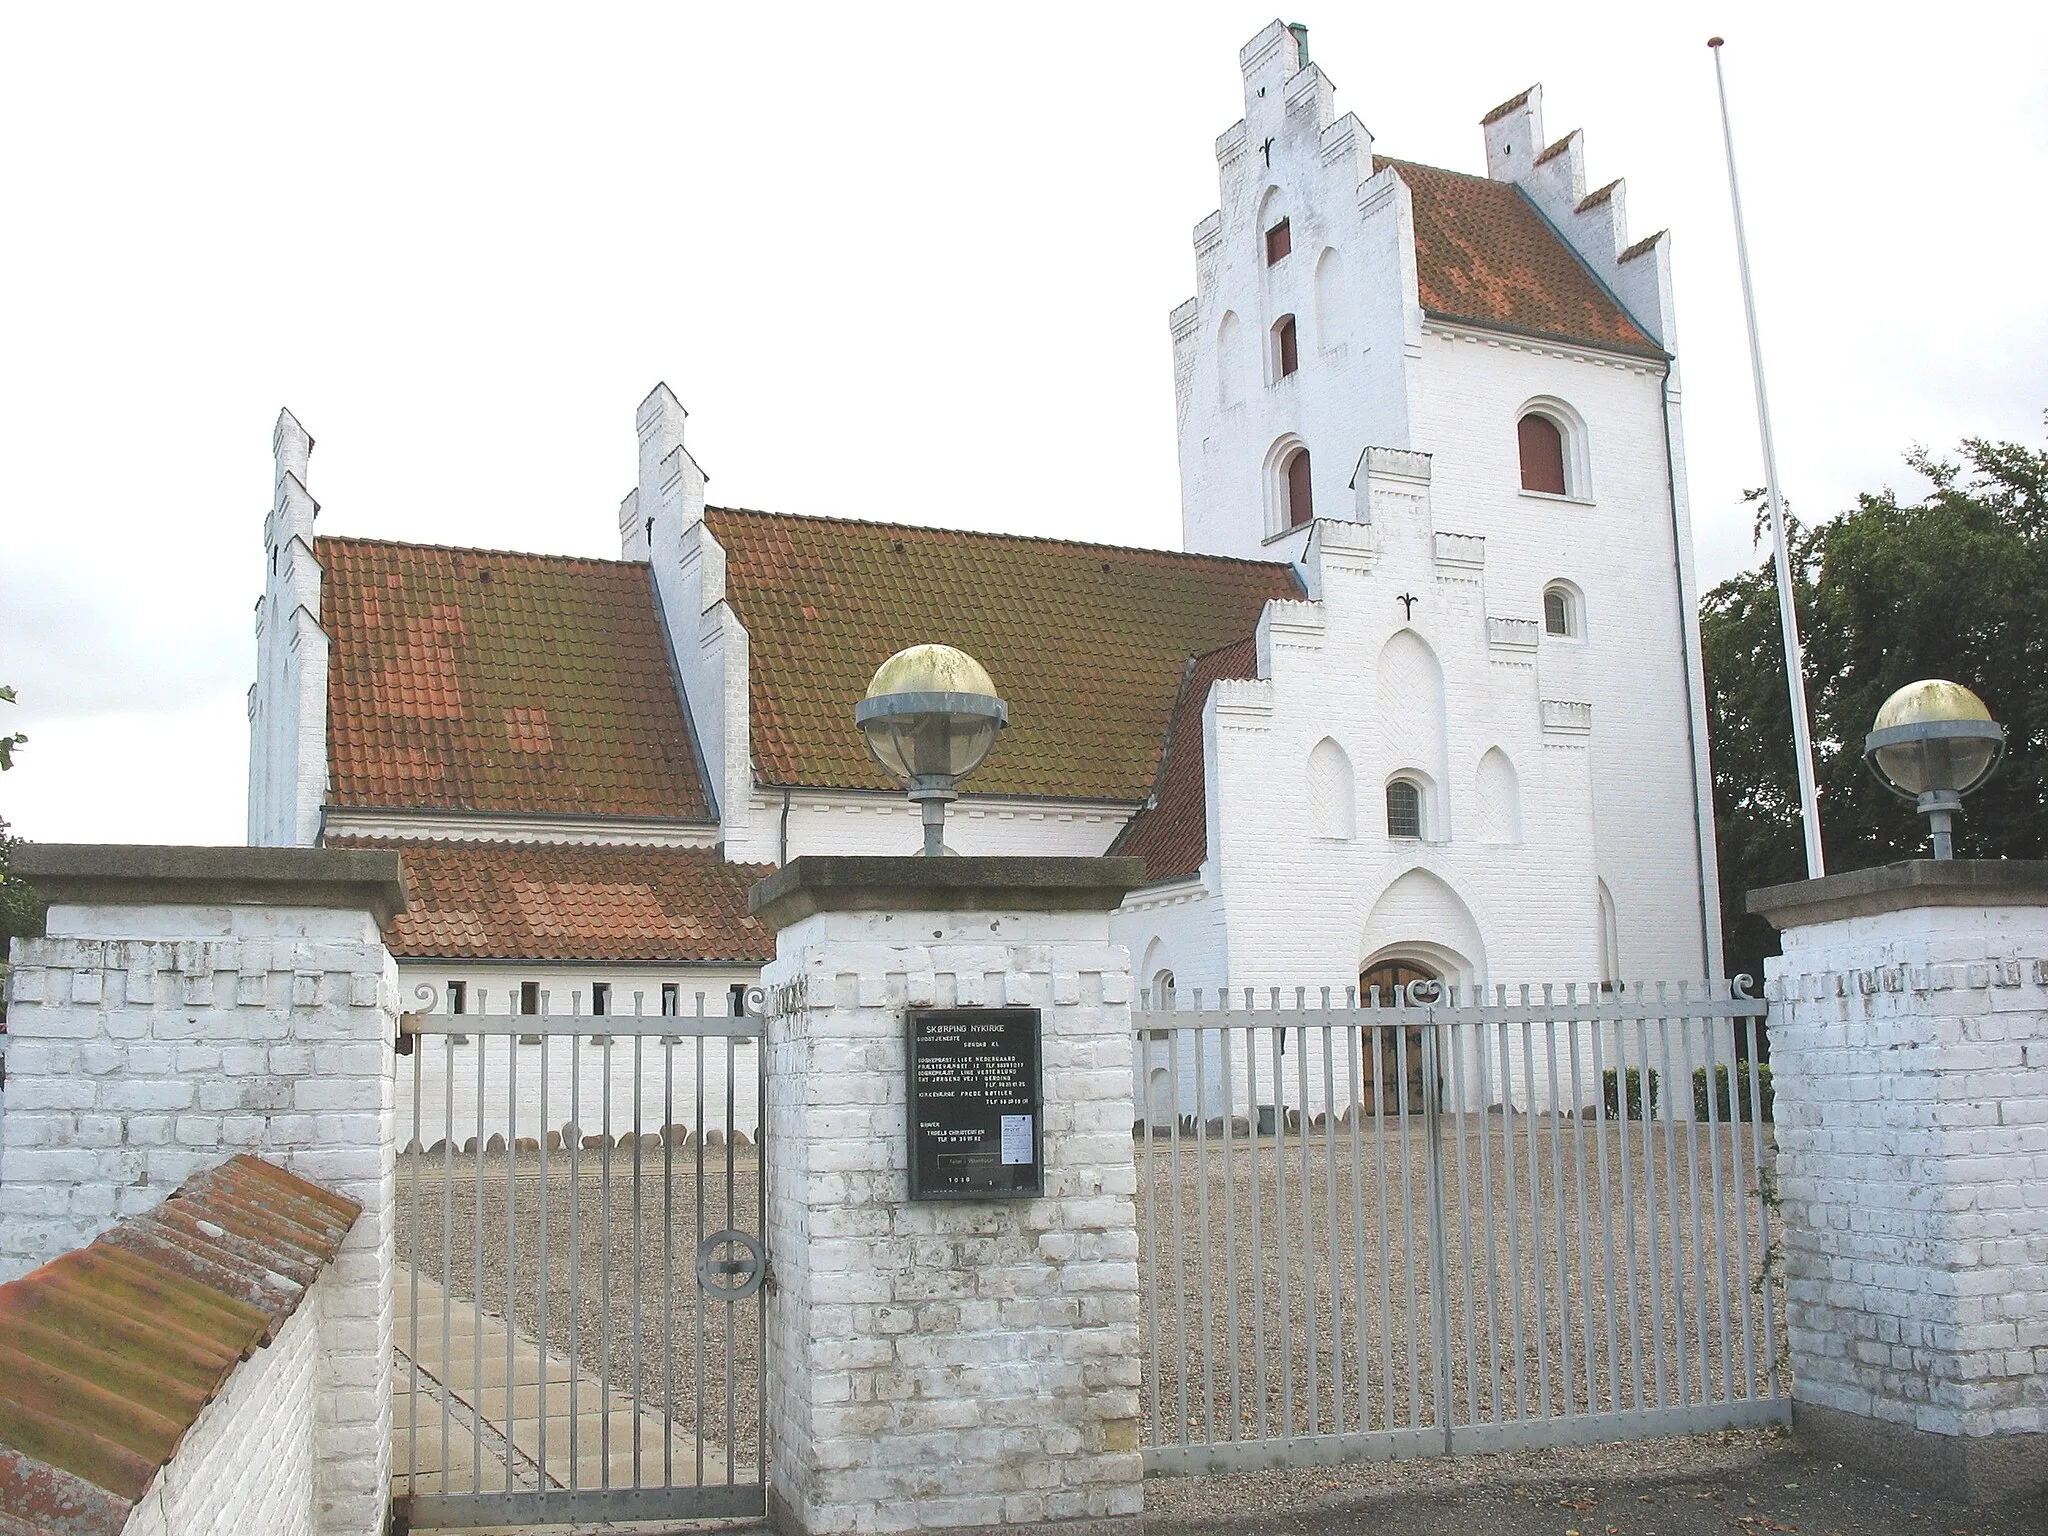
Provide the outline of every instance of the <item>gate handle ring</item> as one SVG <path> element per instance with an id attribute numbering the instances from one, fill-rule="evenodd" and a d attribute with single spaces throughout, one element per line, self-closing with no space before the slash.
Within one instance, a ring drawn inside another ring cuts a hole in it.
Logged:
<path id="1" fill-rule="evenodd" d="M 725 1229 L 705 1237 L 698 1246 L 696 1267 L 700 1288 L 715 1299 L 734 1302 L 750 1297 L 761 1288 L 765 1268 L 761 1244 L 754 1236 L 738 1229 Z M 728 1246 L 735 1251 L 733 1257 L 717 1261 L 712 1255 L 722 1246 Z"/>

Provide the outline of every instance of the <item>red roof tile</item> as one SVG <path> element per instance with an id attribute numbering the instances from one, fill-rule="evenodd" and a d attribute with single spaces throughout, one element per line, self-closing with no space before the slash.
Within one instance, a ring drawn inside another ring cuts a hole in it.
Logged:
<path id="1" fill-rule="evenodd" d="M 1442 316 L 1625 351 L 1662 355 L 1660 350 L 1595 278 L 1527 196 L 1514 184 L 1381 157 L 1376 167 L 1393 166 L 1411 191 L 1420 300 L 1425 310 Z M 1612 183 L 1588 201 L 1611 195 Z"/>
<path id="2" fill-rule="evenodd" d="M 758 775 L 769 783 L 895 789 L 869 758 L 851 720 L 876 666 L 900 648 L 929 640 L 960 646 L 983 663 L 1009 706 L 1011 722 L 985 766 L 965 786 L 971 792 L 1138 802 L 1151 788 L 1183 660 L 1253 630 L 1266 601 L 1301 595 L 1289 565 L 1086 543 L 712 508 L 705 520 L 727 552 L 727 592 L 750 638 L 753 755 Z"/>
<path id="3" fill-rule="evenodd" d="M 321 622 L 330 639 L 329 714 L 330 801 L 339 806 L 618 815 L 704 821 L 708 809 L 645 564 L 322 537 L 315 546 L 324 573 Z"/>
<path id="4" fill-rule="evenodd" d="M 774 866 L 726 862 L 715 849 L 697 848 L 478 842 L 333 839 L 329 846 L 394 848 L 400 851 L 415 899 L 386 935 L 393 953 L 406 958 L 492 959 L 761 964 L 774 957 L 773 937 L 747 909 L 747 890 Z"/>
<path id="5" fill-rule="evenodd" d="M 1206 855 L 1206 791 L 1202 714 L 1213 683 L 1224 678 L 1250 679 L 1257 676 L 1256 638 L 1247 637 L 1187 661 L 1153 797 L 1118 837 L 1109 853 L 1144 858 L 1148 885 L 1198 874 Z"/>
<path id="6" fill-rule="evenodd" d="M 274 1339 L 360 1214 L 360 1206 L 254 1157 L 240 1156 L 189 1178 L 166 1202 L 0 1289 L 0 1528 L 115 1533 L 239 1361 Z"/>

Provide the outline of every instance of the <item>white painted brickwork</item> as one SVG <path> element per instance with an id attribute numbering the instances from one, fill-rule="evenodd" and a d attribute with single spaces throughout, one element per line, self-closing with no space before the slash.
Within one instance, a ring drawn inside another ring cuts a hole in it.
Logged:
<path id="1" fill-rule="evenodd" d="M 320 1315 L 317 1528 L 324 1533 L 380 1532 L 387 1498 L 394 1156 L 392 1043 L 397 1025 L 396 969 L 366 913 L 291 908 L 52 905 L 46 938 L 16 941 L 4 1091 L 0 1091 L 0 1279 L 13 1279 L 163 1199 L 191 1172 L 246 1150 L 357 1201 L 364 1209 L 329 1272 L 330 1302 Z"/>
<path id="2" fill-rule="evenodd" d="M 1137 1256 L 1128 957 L 1107 940 L 1104 914 L 837 914 L 811 916 L 780 934 L 768 1028 L 769 1244 L 773 1259 L 767 1420 L 775 1442 L 771 1497 L 807 1531 L 881 1531 L 1136 1515 L 1141 1507 Z M 1025 1005 L 1043 1009 L 1045 1198 L 1028 1202 L 907 1202 L 905 1007 Z"/>
<path id="3" fill-rule="evenodd" d="M 205 1407 L 125 1524 L 123 1536 L 315 1536 L 315 1473 L 316 1384 L 321 1312 L 332 1295 L 332 1280 L 324 1273 L 271 1344 L 257 1350 L 233 1372 L 217 1397 Z"/>
<path id="4" fill-rule="evenodd" d="M 1787 929 L 1785 956 L 1768 962 L 1780 1188 L 1784 1203 L 1788 1312 L 1797 1399 L 1952 1437 L 2048 1432 L 2048 910 L 1928 907 Z"/>

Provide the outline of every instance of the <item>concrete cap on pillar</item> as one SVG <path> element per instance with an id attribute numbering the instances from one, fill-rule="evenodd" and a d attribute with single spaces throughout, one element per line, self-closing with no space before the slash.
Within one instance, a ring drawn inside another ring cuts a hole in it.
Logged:
<path id="1" fill-rule="evenodd" d="M 400 855 L 395 850 L 204 846 L 54 844 L 22 843 L 10 857 L 10 873 L 28 882 L 47 903 L 98 906 L 172 905 L 187 906 L 260 905 L 369 912 L 385 927 L 410 904 Z"/>
<path id="2" fill-rule="evenodd" d="M 1746 910 L 1782 929 L 1917 907 L 1954 906 L 2048 906 L 2048 860 L 1981 860 L 1959 861 L 1913 860 L 1753 890 L 1747 893 Z"/>
<path id="3" fill-rule="evenodd" d="M 1125 857 L 974 856 L 940 859 L 911 856 L 835 856 L 799 856 L 749 889 L 749 908 L 770 930 L 779 930 L 816 913 L 835 911 L 1111 911 L 1120 906 L 1125 894 L 1145 882 L 1144 860 Z"/>

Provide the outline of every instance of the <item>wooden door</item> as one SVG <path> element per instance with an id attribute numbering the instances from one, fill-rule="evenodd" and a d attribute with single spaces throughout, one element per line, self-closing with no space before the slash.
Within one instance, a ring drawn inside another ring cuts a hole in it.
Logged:
<path id="1" fill-rule="evenodd" d="M 1394 1114 L 1403 1102 L 1407 1113 L 1418 1115 L 1424 1112 L 1424 1083 L 1422 1027 L 1408 1025 L 1400 1042 L 1393 1027 L 1370 1027 L 1363 1031 L 1364 1061 L 1373 1061 L 1373 1036 L 1377 1036 L 1379 1088 L 1386 1091 L 1385 1112 Z M 1438 981 L 1434 972 L 1412 961 L 1394 959 L 1381 961 L 1362 971 L 1359 980 L 1359 1006 L 1369 1006 L 1373 989 L 1378 988 L 1380 1007 L 1396 1006 L 1396 989 L 1417 981 Z M 1362 1103 L 1368 1113 L 1377 1108 L 1375 1082 L 1369 1078 L 1363 1086 Z M 1406 1093 L 1398 1100 L 1391 1087 L 1405 1078 Z"/>

